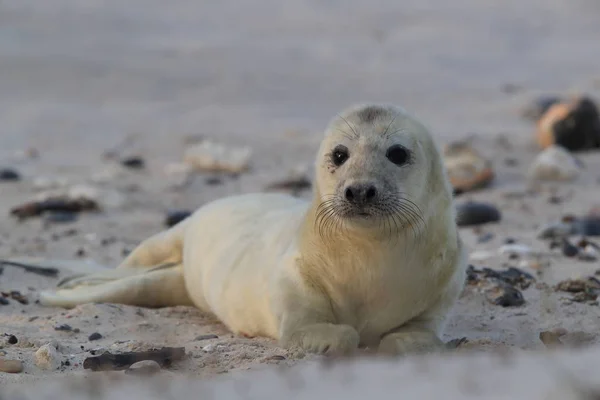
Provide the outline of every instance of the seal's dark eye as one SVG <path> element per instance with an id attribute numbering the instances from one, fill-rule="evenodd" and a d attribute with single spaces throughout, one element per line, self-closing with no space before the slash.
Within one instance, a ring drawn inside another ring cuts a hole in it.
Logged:
<path id="1" fill-rule="evenodd" d="M 344 146 L 340 145 L 335 148 L 332 153 L 332 162 L 333 162 L 335 166 L 340 166 L 349 158 L 348 149 Z"/>
<path id="2" fill-rule="evenodd" d="M 398 145 L 394 145 L 387 149 L 386 157 L 393 163 L 399 166 L 406 164 L 409 160 L 409 151 L 402 146 Z"/>

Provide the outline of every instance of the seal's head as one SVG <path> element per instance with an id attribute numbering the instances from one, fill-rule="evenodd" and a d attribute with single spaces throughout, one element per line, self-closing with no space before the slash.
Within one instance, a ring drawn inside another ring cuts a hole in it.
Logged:
<path id="1" fill-rule="evenodd" d="M 440 206 L 433 204 L 438 201 L 451 201 L 451 190 L 439 152 L 427 128 L 401 108 L 389 105 L 370 104 L 351 107 L 332 120 L 327 128 L 316 163 L 316 179 L 315 192 L 318 197 L 317 221 L 320 227 L 342 224 L 359 228 L 413 228 L 423 221 Z"/>

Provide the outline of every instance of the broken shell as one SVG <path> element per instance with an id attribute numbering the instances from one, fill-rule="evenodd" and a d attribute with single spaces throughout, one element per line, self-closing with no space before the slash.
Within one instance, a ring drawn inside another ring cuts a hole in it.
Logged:
<path id="1" fill-rule="evenodd" d="M 189 148 L 184 155 L 184 162 L 194 168 L 199 170 L 213 172 L 222 171 L 220 172 L 238 173 L 246 171 L 249 167 L 249 163 L 252 153 L 251 149 L 247 147 L 241 148 L 230 148 L 218 143 L 208 141 L 204 141 Z"/>
<path id="2" fill-rule="evenodd" d="M 444 148 L 443 156 L 449 179 L 453 187 L 456 194 L 474 190 L 488 186 L 493 180 L 495 176 L 490 160 L 486 159 L 475 149 L 467 143 L 463 141 L 458 141 L 447 144 Z"/>
<path id="3" fill-rule="evenodd" d="M 531 165 L 528 171 L 528 176 L 530 180 L 545 181 L 556 181 L 560 182 L 576 180 L 579 177 L 581 169 L 580 162 L 576 159 L 563 147 L 556 145 L 552 145 L 538 155 Z"/>
<path id="4" fill-rule="evenodd" d="M 23 365 L 22 361 L 18 360 L 11 360 L 0 357 L 0 372 L 9 373 L 19 373 L 23 371 Z"/>
<path id="5" fill-rule="evenodd" d="M 456 214 L 457 212 L 456 222 L 458 226 L 469 226 L 485 224 L 487 223 L 500 221 L 501 217 L 500 211 L 492 204 L 470 201 L 457 206 L 456 207 Z"/>

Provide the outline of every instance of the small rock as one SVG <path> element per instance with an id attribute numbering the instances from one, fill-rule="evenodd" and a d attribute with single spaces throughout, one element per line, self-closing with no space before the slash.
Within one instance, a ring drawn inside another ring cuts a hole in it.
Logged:
<path id="1" fill-rule="evenodd" d="M 579 249 L 575 246 L 570 243 L 567 239 L 563 238 L 561 245 L 561 250 L 564 256 L 569 257 L 574 257 L 578 255 L 579 251 Z"/>
<path id="2" fill-rule="evenodd" d="M 192 214 L 192 212 L 187 210 L 171 210 L 167 212 L 167 214 L 164 223 L 167 227 L 171 227 L 177 224 L 187 218 Z"/>
<path id="3" fill-rule="evenodd" d="M 0 169 L 0 182 L 13 182 L 21 180 L 21 176 L 20 175 L 16 170 L 9 168 L 2 168 L 4 169 Z"/>
<path id="4" fill-rule="evenodd" d="M 34 359 L 35 365 L 41 369 L 48 370 L 55 370 L 59 368 L 61 364 L 56 346 L 52 343 L 41 346 L 36 352 Z"/>
<path id="5" fill-rule="evenodd" d="M 539 146 L 543 149 L 555 145 L 559 145 L 570 151 L 577 151 L 600 148 L 600 115 L 596 106 L 591 98 L 583 96 L 578 96 L 552 105 L 537 122 L 536 138 Z"/>
<path id="6" fill-rule="evenodd" d="M 93 341 L 101 339 L 103 337 L 100 333 L 96 332 L 94 333 L 92 333 L 88 338 L 89 341 Z"/>
<path id="7" fill-rule="evenodd" d="M 475 149 L 465 141 L 456 141 L 445 145 L 443 153 L 444 163 L 448 173 L 449 179 L 456 195 L 477 189 L 489 186 L 495 177 L 495 173 L 491 165 L 491 161 L 485 158 Z"/>
<path id="8" fill-rule="evenodd" d="M 206 140 L 188 148 L 184 155 L 184 162 L 195 169 L 202 171 L 217 172 L 240 173 L 246 171 L 249 167 L 249 163 L 252 153 L 251 149 L 247 147 L 241 148 L 229 148 L 222 144 Z"/>
<path id="9" fill-rule="evenodd" d="M 493 222 L 497 222 L 501 220 L 501 213 L 494 205 L 485 203 L 469 201 L 456 207 L 456 211 L 457 215 L 456 220 L 457 225 L 461 227 L 468 226 L 479 225 Z"/>
<path id="10" fill-rule="evenodd" d="M 161 367 L 156 361 L 150 360 L 145 360 L 134 363 L 125 371 L 126 374 L 130 374 L 138 376 L 150 376 L 155 374 L 161 371 Z"/>
<path id="11" fill-rule="evenodd" d="M 70 325 L 66 324 L 62 324 L 54 327 L 55 330 L 58 331 L 72 331 L 73 329 Z"/>
<path id="12" fill-rule="evenodd" d="M 213 339 L 217 339 L 218 337 L 217 335 L 213 334 L 204 334 L 206 335 L 201 335 L 197 336 L 194 340 L 196 341 L 200 341 Z"/>
<path id="13" fill-rule="evenodd" d="M 145 167 L 145 163 L 143 158 L 138 156 L 130 156 L 132 157 L 128 157 L 121 160 L 121 164 L 126 167 L 133 169 L 141 169 Z"/>
<path id="14" fill-rule="evenodd" d="M 8 305 L 10 304 L 9 300 L 1 296 L 0 297 L 0 305 Z"/>
<path id="15" fill-rule="evenodd" d="M 209 185 L 219 185 L 223 183 L 223 179 L 217 176 L 211 176 L 213 177 L 208 177 L 205 181 L 206 184 Z"/>
<path id="16" fill-rule="evenodd" d="M 18 343 L 18 338 L 14 335 L 10 335 L 7 340 L 7 343 L 13 345 Z"/>
<path id="17" fill-rule="evenodd" d="M 525 303 L 523 296 L 519 290 L 509 285 L 500 285 L 486 291 L 487 298 L 492 304 L 497 305 L 504 307 L 519 307 Z"/>
<path id="18" fill-rule="evenodd" d="M 18 360 L 14 360 L 6 359 L 0 357 L 0 372 L 9 373 L 19 373 L 23 371 L 23 365 L 22 361 Z"/>
<path id="19" fill-rule="evenodd" d="M 529 179 L 539 181 L 553 181 L 560 182 L 573 181 L 579 177 L 581 170 L 581 163 L 575 158 L 563 147 L 556 145 L 552 145 L 538 155 L 530 166 L 528 173 Z"/>

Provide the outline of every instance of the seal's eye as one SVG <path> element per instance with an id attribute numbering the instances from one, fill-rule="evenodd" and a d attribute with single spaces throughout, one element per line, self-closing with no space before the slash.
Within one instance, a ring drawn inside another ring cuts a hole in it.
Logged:
<path id="1" fill-rule="evenodd" d="M 400 145 L 394 145 L 387 149 L 386 157 L 393 163 L 399 166 L 406 164 L 409 160 L 409 153 L 407 149 Z"/>
<path id="2" fill-rule="evenodd" d="M 345 146 L 339 145 L 333 150 L 332 155 L 332 162 L 333 162 L 335 166 L 341 166 L 349 157 L 348 150 Z"/>

